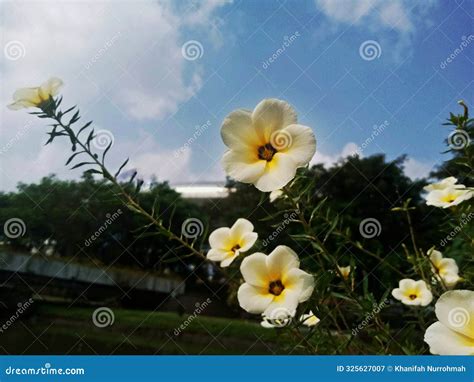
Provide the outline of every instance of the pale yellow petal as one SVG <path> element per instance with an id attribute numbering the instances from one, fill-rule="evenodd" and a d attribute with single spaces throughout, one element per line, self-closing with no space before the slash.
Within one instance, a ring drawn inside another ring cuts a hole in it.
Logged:
<path id="1" fill-rule="evenodd" d="M 297 254 L 290 248 L 284 245 L 280 245 L 275 248 L 269 255 L 266 259 L 266 263 L 268 271 L 269 277 L 273 280 L 281 280 L 291 269 L 295 268 L 299 268 L 299 259 Z"/>
<path id="2" fill-rule="evenodd" d="M 252 114 L 253 123 L 259 136 L 261 141 L 269 142 L 271 134 L 275 131 L 297 123 L 297 118 L 295 110 L 287 102 L 276 99 L 264 99 L 257 105 Z"/>
<path id="3" fill-rule="evenodd" d="M 436 316 L 441 323 L 452 330 L 457 332 L 474 340 L 474 291 L 464 290 L 455 290 L 446 292 L 440 297 L 435 306 Z"/>
<path id="4" fill-rule="evenodd" d="M 271 161 L 267 162 L 263 173 L 254 183 L 256 188 L 263 192 L 273 191 L 281 188 L 288 184 L 295 176 L 296 172 L 298 166 L 288 154 L 284 153 L 276 153 Z"/>
<path id="5" fill-rule="evenodd" d="M 458 333 L 450 329 L 438 321 L 428 327 L 425 333 L 424 340 L 430 347 L 430 351 L 432 354 L 445 355 L 474 355 L 474 339 L 471 338 Z"/>
<path id="6" fill-rule="evenodd" d="M 315 285 L 314 277 L 313 276 L 298 268 L 293 268 L 288 270 L 282 279 L 282 282 L 286 289 L 288 289 L 297 292 L 299 296 L 298 300 L 300 303 L 308 300 L 311 296 L 313 292 Z"/>
<path id="7" fill-rule="evenodd" d="M 244 283 L 239 288 L 237 295 L 238 300 L 241 307 L 245 310 L 250 313 L 257 314 L 263 313 L 271 303 L 273 299 L 273 295 L 269 294 L 267 290 L 263 288 Z"/>
<path id="8" fill-rule="evenodd" d="M 288 146 L 281 151 L 291 156 L 294 161 L 299 167 L 307 165 L 313 157 L 316 151 L 316 139 L 312 129 L 306 126 L 293 124 L 287 127 L 282 130 L 282 133 L 286 133 L 290 140 Z"/>
<path id="9" fill-rule="evenodd" d="M 228 175 L 238 181 L 245 183 L 255 183 L 262 175 L 265 172 L 267 161 L 258 159 L 257 155 L 257 151 L 254 152 L 230 150 L 225 153 L 222 160 L 222 164 L 225 171 Z"/>
<path id="10" fill-rule="evenodd" d="M 266 261 L 267 257 L 264 253 L 255 253 L 251 255 L 244 258 L 241 265 L 240 269 L 243 277 L 246 282 L 251 285 L 268 289 L 269 285 L 269 278 L 267 265 Z"/>
<path id="11" fill-rule="evenodd" d="M 218 249 L 223 249 L 230 250 L 232 247 L 232 242 L 230 236 L 230 229 L 227 227 L 222 227 L 215 230 L 210 234 L 209 239 L 209 243 L 211 247 L 211 248 Z"/>
<path id="12" fill-rule="evenodd" d="M 260 146 L 266 143 L 261 141 L 258 136 L 252 123 L 251 112 L 246 110 L 240 109 L 229 114 L 224 120 L 221 129 L 221 136 L 225 145 L 230 148 L 239 150 L 248 149 L 255 150 Z"/>
<path id="13" fill-rule="evenodd" d="M 234 238 L 238 240 L 241 240 L 244 236 L 244 235 L 253 231 L 254 227 L 252 223 L 246 219 L 242 218 L 239 218 L 233 225 L 230 230 L 230 234 L 232 238 Z"/>
<path id="14" fill-rule="evenodd" d="M 241 244 L 240 252 L 245 252 L 252 248 L 258 238 L 258 234 L 255 232 L 250 232 L 246 234 L 242 237 Z"/>

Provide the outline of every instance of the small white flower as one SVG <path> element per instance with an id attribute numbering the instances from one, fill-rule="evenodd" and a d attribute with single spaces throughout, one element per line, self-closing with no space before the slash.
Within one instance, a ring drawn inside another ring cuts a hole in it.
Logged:
<path id="1" fill-rule="evenodd" d="M 435 310 L 438 321 L 434 323 L 426 330 L 424 338 L 425 342 L 429 344 L 431 353 L 442 355 L 474 355 L 474 292 L 467 290 L 455 290 L 444 293 L 435 304 Z"/>
<path id="2" fill-rule="evenodd" d="M 208 260 L 220 262 L 221 267 L 228 267 L 239 254 L 248 251 L 255 243 L 258 237 L 257 233 L 253 231 L 254 227 L 252 223 L 245 219 L 239 218 L 231 228 L 225 227 L 219 228 L 212 232 L 209 237 L 209 243 L 211 248 L 207 254 Z"/>
<path id="3" fill-rule="evenodd" d="M 392 289 L 392 296 L 406 305 L 423 306 L 429 305 L 433 298 L 432 294 L 424 280 L 420 280 L 416 281 L 411 279 L 403 279 L 399 281 L 399 288 Z"/>
<path id="4" fill-rule="evenodd" d="M 298 124 L 295 110 L 286 102 L 278 99 L 265 99 L 258 104 L 253 111 L 240 109 L 233 112 L 226 117 L 221 128 L 221 135 L 224 143 L 229 149 L 224 155 L 222 164 L 227 174 L 240 182 L 254 184 L 259 191 L 267 192 L 280 189 L 290 182 L 295 176 L 297 168 L 306 166 L 315 154 L 316 148 L 316 141 L 312 128 Z"/>
<path id="5" fill-rule="evenodd" d="M 317 325 L 320 321 L 320 319 L 310 310 L 308 314 L 304 314 L 300 316 L 300 320 L 302 323 L 302 324 L 307 326 L 310 327 Z"/>
<path id="6" fill-rule="evenodd" d="M 460 280 L 459 274 L 459 269 L 457 265 L 455 260 L 451 258 L 444 258 L 441 252 L 433 249 L 428 252 L 432 266 L 432 270 L 435 275 L 436 279 L 441 279 L 445 285 L 449 288 L 453 288 Z"/>
<path id="7" fill-rule="evenodd" d="M 314 289 L 314 277 L 299 268 L 300 262 L 296 253 L 290 248 L 286 246 L 278 246 L 268 256 L 262 253 L 255 253 L 245 258 L 240 267 L 245 283 L 241 285 L 238 291 L 238 300 L 241 307 L 249 313 L 262 314 L 271 318 L 278 317 L 282 311 L 294 316 L 298 304 L 309 299 Z"/>
<path id="8" fill-rule="evenodd" d="M 261 326 L 265 328 L 280 328 L 288 326 L 291 322 L 295 313 L 295 311 L 290 312 L 285 309 L 278 309 L 271 312 L 271 316 L 268 316 L 262 313 L 262 319 Z"/>
<path id="9" fill-rule="evenodd" d="M 58 78 L 53 77 L 48 80 L 38 87 L 18 89 L 13 95 L 14 102 L 7 107 L 13 110 L 18 110 L 23 108 L 38 107 L 43 103 L 47 101 L 58 93 L 59 89 L 63 84 L 62 80 Z"/>
<path id="10" fill-rule="evenodd" d="M 426 197 L 427 205 L 444 208 L 449 208 L 458 205 L 464 201 L 468 200 L 473 197 L 473 192 L 469 190 L 464 189 L 450 188 L 446 188 L 448 189 L 431 191 Z"/>
<path id="11" fill-rule="evenodd" d="M 444 208 L 448 208 L 459 204 L 471 198 L 474 194 L 473 190 L 466 189 L 465 185 L 460 184 L 456 184 L 457 178 L 452 177 L 442 180 L 441 182 L 432 184 L 423 188 L 429 193 L 425 196 L 427 205 Z"/>
<path id="12" fill-rule="evenodd" d="M 275 202 L 275 201 L 284 195 L 283 190 L 279 189 L 271 192 L 269 196 L 269 199 L 271 203 Z"/>
<path id="13" fill-rule="evenodd" d="M 343 267 L 339 266 L 338 267 L 338 268 L 344 279 L 347 279 L 349 276 L 351 272 L 351 265 Z"/>

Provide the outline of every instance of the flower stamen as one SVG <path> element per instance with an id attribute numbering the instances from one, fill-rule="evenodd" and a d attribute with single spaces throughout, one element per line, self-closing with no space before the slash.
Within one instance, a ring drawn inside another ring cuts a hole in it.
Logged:
<path id="1" fill-rule="evenodd" d="M 271 161 L 273 157 L 277 152 L 277 150 L 269 143 L 266 144 L 258 148 L 258 155 L 259 159 L 269 161 Z"/>
<path id="2" fill-rule="evenodd" d="M 270 282 L 269 287 L 269 293 L 274 294 L 272 295 L 278 296 L 282 293 L 285 288 L 281 281 L 279 280 L 275 281 Z"/>

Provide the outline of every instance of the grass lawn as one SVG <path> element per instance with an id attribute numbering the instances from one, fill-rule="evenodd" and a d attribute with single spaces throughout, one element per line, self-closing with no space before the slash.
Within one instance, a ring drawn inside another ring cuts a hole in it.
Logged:
<path id="1" fill-rule="evenodd" d="M 113 308 L 115 320 L 113 325 L 102 328 L 95 327 L 92 318 L 95 307 L 70 307 L 38 303 L 34 313 L 27 318 L 16 322 L 0 335 L 1 352 L 13 354 L 219 354 L 272 354 L 277 349 L 278 335 L 275 331 L 262 328 L 258 323 L 237 319 L 229 319 L 201 316 L 194 317 L 187 315 L 180 316 L 174 313 L 131 310 Z"/>

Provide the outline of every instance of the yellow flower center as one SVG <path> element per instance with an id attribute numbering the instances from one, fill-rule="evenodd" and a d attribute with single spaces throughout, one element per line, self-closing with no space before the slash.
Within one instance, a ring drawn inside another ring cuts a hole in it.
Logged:
<path id="1" fill-rule="evenodd" d="M 238 244 L 234 245 L 231 249 L 232 252 L 235 252 L 241 248 L 242 247 Z"/>
<path id="2" fill-rule="evenodd" d="M 443 200 L 444 202 L 451 203 L 455 201 L 456 200 L 456 196 L 455 196 L 451 194 L 447 195 L 443 198 Z"/>
<path id="3" fill-rule="evenodd" d="M 411 300 L 415 300 L 417 297 L 417 295 L 415 294 L 410 294 L 409 297 Z"/>
<path id="4" fill-rule="evenodd" d="M 269 161 L 271 161 L 274 155 L 276 154 L 277 150 L 269 143 L 266 144 L 258 148 L 258 155 L 259 159 Z"/>
<path id="5" fill-rule="evenodd" d="M 282 293 L 285 288 L 281 281 L 279 280 L 275 281 L 270 282 L 269 287 L 269 293 L 274 294 L 272 295 L 278 296 Z"/>

